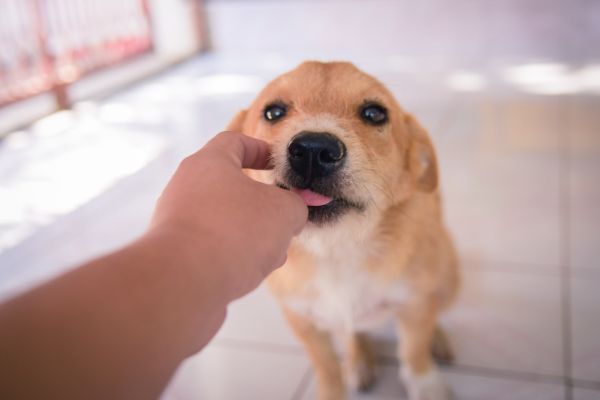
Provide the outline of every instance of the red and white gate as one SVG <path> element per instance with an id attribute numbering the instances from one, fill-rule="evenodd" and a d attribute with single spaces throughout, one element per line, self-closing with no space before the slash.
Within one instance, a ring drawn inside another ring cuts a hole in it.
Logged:
<path id="1" fill-rule="evenodd" d="M 0 0 L 0 107 L 7 104 L 47 91 L 55 91 L 59 106 L 66 106 L 65 86 L 90 72 L 111 66 L 152 49 L 152 35 L 147 0 Z"/>

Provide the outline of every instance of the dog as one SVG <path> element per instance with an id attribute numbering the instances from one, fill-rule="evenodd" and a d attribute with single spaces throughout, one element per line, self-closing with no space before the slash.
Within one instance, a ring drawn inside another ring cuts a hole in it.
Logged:
<path id="1" fill-rule="evenodd" d="M 400 375 L 410 400 L 440 400 L 450 398 L 450 393 L 440 375 L 431 355 L 451 359 L 451 350 L 437 322 L 439 314 L 453 302 L 459 286 L 459 269 L 454 247 L 443 222 L 438 184 L 438 167 L 435 152 L 428 134 L 412 115 L 403 110 L 382 83 L 349 63 L 308 61 L 269 83 L 250 106 L 237 114 L 227 128 L 271 143 L 272 170 L 250 172 L 253 178 L 297 193 L 309 207 L 307 226 L 290 246 L 286 263 L 268 277 L 268 285 L 280 303 L 287 321 L 305 348 L 314 366 L 319 400 L 345 399 L 347 382 L 359 390 L 368 390 L 375 382 L 375 362 L 365 332 L 390 318 L 394 318 L 399 336 L 398 356 L 401 364 Z M 334 336 L 342 338 L 346 349 L 344 362 L 340 364 L 333 341 Z"/>

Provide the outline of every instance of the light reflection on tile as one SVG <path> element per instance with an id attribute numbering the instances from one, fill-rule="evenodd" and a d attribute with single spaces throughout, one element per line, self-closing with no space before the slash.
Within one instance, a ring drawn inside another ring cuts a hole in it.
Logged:
<path id="1" fill-rule="evenodd" d="M 0 196 L 3 200 L 0 210 L 0 251 L 15 245 L 39 228 L 73 211 L 105 191 L 117 181 L 138 171 L 154 159 L 164 150 L 166 143 L 164 137 L 137 130 L 117 128 L 97 122 L 92 125 L 86 122 L 84 126 L 70 126 L 66 131 L 53 133 L 51 137 L 45 136 L 34 141 L 32 146 L 25 149 L 2 149 L 4 154 L 0 159 Z M 47 123 L 39 125 L 34 130 L 56 129 L 55 123 L 47 129 Z"/>

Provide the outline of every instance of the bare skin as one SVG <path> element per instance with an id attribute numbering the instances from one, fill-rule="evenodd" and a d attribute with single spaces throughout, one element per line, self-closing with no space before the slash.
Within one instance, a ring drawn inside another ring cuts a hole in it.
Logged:
<path id="1" fill-rule="evenodd" d="M 215 334 L 224 321 L 227 304 L 256 288 L 269 273 L 284 263 L 289 242 L 303 228 L 308 210 L 298 195 L 254 181 L 243 174 L 242 168 L 267 169 L 269 149 L 267 143 L 238 134 L 227 132 L 219 135 L 198 152 L 183 161 L 160 197 L 148 232 L 125 248 L 85 264 L 65 275 L 0 305 L 0 399 L 152 399 L 158 397 L 179 364 L 187 357 L 201 350 Z"/>

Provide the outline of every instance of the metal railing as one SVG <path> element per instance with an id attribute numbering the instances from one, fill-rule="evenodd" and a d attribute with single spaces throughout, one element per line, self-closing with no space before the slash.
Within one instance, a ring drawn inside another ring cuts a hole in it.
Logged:
<path id="1" fill-rule="evenodd" d="M 54 92 L 59 108 L 67 107 L 66 86 L 93 71 L 108 67 L 152 49 L 152 34 L 147 0 L 0 0 L 0 107 L 48 91 Z"/>

